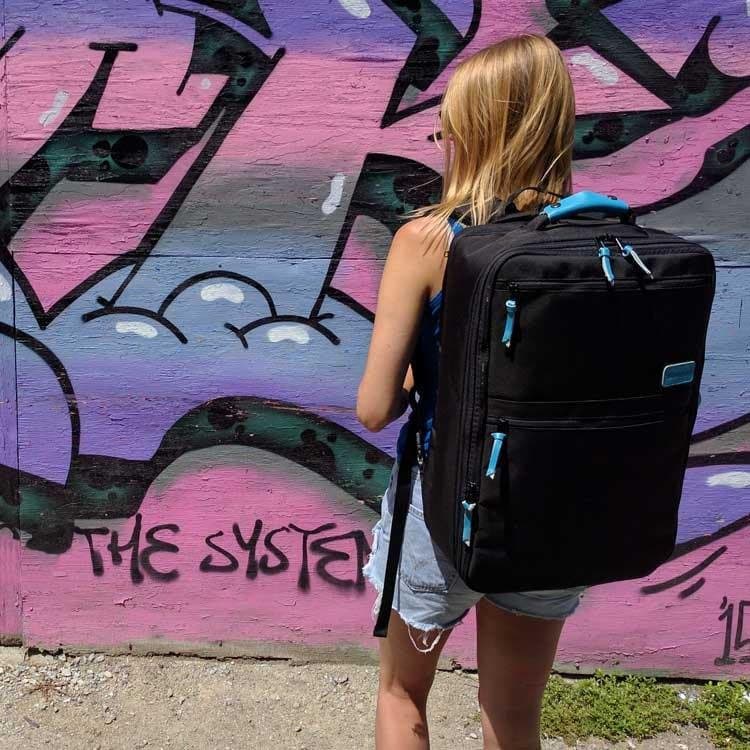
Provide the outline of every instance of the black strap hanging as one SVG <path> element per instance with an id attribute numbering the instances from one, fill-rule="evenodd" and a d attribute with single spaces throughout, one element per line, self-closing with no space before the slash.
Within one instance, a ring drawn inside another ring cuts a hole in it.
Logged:
<path id="1" fill-rule="evenodd" d="M 407 423 L 404 449 L 399 462 L 386 567 L 379 609 L 373 633 L 375 637 L 383 638 L 387 636 L 389 619 L 391 613 L 408 511 L 411 500 L 412 472 L 421 451 L 416 404 L 414 400 L 414 390 L 409 397 L 414 406 Z"/>

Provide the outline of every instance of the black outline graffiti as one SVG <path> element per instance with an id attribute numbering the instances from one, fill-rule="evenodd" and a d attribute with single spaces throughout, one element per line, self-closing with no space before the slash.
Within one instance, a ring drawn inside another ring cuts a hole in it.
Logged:
<path id="1" fill-rule="evenodd" d="M 750 124 L 739 130 L 708 148 L 705 153 L 703 163 L 691 182 L 680 190 L 661 200 L 636 208 L 635 213 L 639 215 L 663 209 L 681 202 L 714 186 L 730 175 L 750 159 Z"/>
<path id="2" fill-rule="evenodd" d="M 89 313 L 85 314 L 85 321 L 89 322 L 105 316 L 124 314 L 145 317 L 159 323 L 166 329 L 175 336 L 180 343 L 185 344 L 189 341 L 184 333 L 172 322 L 161 313 L 152 311 L 146 308 L 131 306 L 125 306 L 107 305 L 107 306 Z"/>
<path id="3" fill-rule="evenodd" d="M 443 11 L 431 0 L 416 0 L 412 2 L 400 2 L 396 0 L 380 0 L 390 9 L 418 36 L 413 47 L 400 71 L 381 120 L 381 128 L 386 128 L 403 119 L 435 106 L 440 102 L 440 96 L 435 96 L 421 103 L 399 110 L 402 99 L 411 86 L 425 92 L 438 77 L 475 37 L 480 25 L 482 9 L 482 0 L 473 0 L 472 18 L 466 34 L 462 35 Z M 437 30 L 444 32 L 442 38 Z"/>
<path id="4" fill-rule="evenodd" d="M 58 382 L 67 404 L 71 430 L 71 460 L 79 452 L 81 432 L 80 416 L 73 386 L 66 369 L 61 361 L 46 345 L 26 332 L 0 321 L 0 335 L 6 336 L 25 347 L 41 358 L 51 370 Z"/>
<path id="5" fill-rule="evenodd" d="M 619 0 L 547 0 L 548 13 L 559 23 L 548 35 L 564 49 L 587 45 L 663 100 L 671 109 L 650 112 L 608 113 L 578 117 L 579 130 L 588 130 L 576 149 L 576 159 L 591 158 L 615 151 L 656 128 L 686 116 L 696 116 L 710 111 L 750 84 L 750 76 L 739 77 L 723 74 L 710 60 L 709 41 L 721 18 L 715 15 L 675 78 L 669 75 L 601 12 Z M 221 101 L 229 85 L 228 81 L 197 128 L 179 128 L 147 132 L 172 148 L 174 159 L 162 165 L 169 168 L 180 155 L 205 137 L 204 147 L 136 249 L 118 257 L 64 295 L 45 312 L 34 291 L 7 250 L 8 236 L 0 246 L 0 258 L 19 282 L 40 326 L 44 328 L 67 306 L 102 279 L 127 266 L 131 270 L 109 300 L 97 300 L 105 308 L 113 308 L 169 225 L 178 209 L 244 109 L 255 95 L 233 107 Z M 481 20 L 482 0 L 473 0 L 471 23 L 464 36 L 432 0 L 416 0 L 412 3 L 381 0 L 417 37 L 397 79 L 380 123 L 382 128 L 439 103 L 439 96 L 401 110 L 397 109 L 410 86 L 425 92 L 475 37 Z M 104 51 L 104 58 L 85 94 L 55 134 L 25 167 L 39 167 L 38 156 L 72 133 L 84 130 L 91 138 L 140 137 L 136 131 L 93 131 L 93 116 L 118 53 L 138 48 L 130 43 L 94 44 L 90 47 Z M 750 125 L 707 149 L 704 163 L 690 185 L 670 197 L 638 209 L 640 214 L 666 207 L 714 185 L 750 157 Z M 271 30 L 257 0 L 208 0 L 189 4 L 217 9 L 244 24 L 253 33 L 271 39 Z M 222 25 L 226 33 L 240 36 L 228 26 L 197 11 L 153 0 L 157 13 L 173 12 L 196 20 L 196 42 L 202 32 Z M 372 313 L 331 285 L 332 277 L 327 277 L 307 323 L 315 326 L 323 296 L 329 295 L 371 321 Z M 163 324 L 184 344 L 188 338 L 161 313 L 157 318 L 152 311 L 129 308 Z M 149 182 L 142 173 L 96 175 L 98 181 Z M 351 227 L 344 227 L 338 240 L 332 265 L 336 264 Z M 196 49 L 179 88 L 183 90 L 186 79 L 200 67 Z M 285 52 L 281 48 L 269 59 L 270 73 Z M 105 314 L 98 310 L 83 315 L 86 322 Z M 23 166 L 14 177 L 16 182 L 24 180 Z"/>
<path id="6" fill-rule="evenodd" d="M 675 551 L 670 560 L 683 556 L 688 553 L 706 546 L 712 543 L 727 537 L 744 528 L 750 526 L 750 513 L 730 523 L 711 534 L 703 535 L 676 545 Z"/>
<path id="7" fill-rule="evenodd" d="M 11 533 L 11 537 L 16 541 L 20 541 L 20 534 L 18 529 L 6 523 L 0 523 L 0 531 L 7 530 Z"/>
<path id="8" fill-rule="evenodd" d="M 695 116 L 706 114 L 727 101 L 738 92 L 750 85 L 750 76 L 731 76 L 720 71 L 710 58 L 709 45 L 710 39 L 722 18 L 718 15 L 711 18 L 703 34 L 676 76 L 671 76 L 621 30 L 590 0 L 546 0 L 547 9 L 560 24 L 547 35 L 562 49 L 589 47 L 666 104 L 681 116 Z M 710 100 L 702 100 L 697 96 L 703 93 L 712 80 L 717 84 L 717 94 Z"/>
<path id="9" fill-rule="evenodd" d="M 745 610 L 750 608 L 750 600 L 741 600 L 737 602 L 730 602 L 725 595 L 719 607 L 721 612 L 718 618 L 719 622 L 726 620 L 726 625 L 724 631 L 724 639 L 722 655 L 714 660 L 715 666 L 728 666 L 738 663 L 743 664 L 750 663 L 750 655 L 743 656 L 738 659 L 731 656 L 733 650 L 738 651 L 750 643 L 750 638 L 743 638 Z M 738 618 L 736 632 L 733 633 L 734 627 L 734 612 L 735 604 L 738 604 Z M 734 644 L 732 637 L 734 633 Z"/>
<path id="10" fill-rule="evenodd" d="M 714 452 L 689 456 L 687 465 L 691 468 L 709 466 L 750 464 L 750 450 L 731 450 L 733 451 Z M 750 423 L 750 412 L 736 418 L 693 435 L 691 441 L 692 445 L 703 443 L 741 428 Z"/>
<path id="11" fill-rule="evenodd" d="M 750 451 L 728 451 L 714 454 L 694 455 L 689 457 L 688 462 L 688 467 L 692 468 L 708 466 L 750 464 Z"/>
<path id="12" fill-rule="evenodd" d="M 384 225 L 392 234 L 407 220 L 405 216 L 409 211 L 437 200 L 441 189 L 441 177 L 437 172 L 417 161 L 382 153 L 369 153 L 365 159 L 352 195 L 342 227 L 332 254 L 327 273 L 318 296 L 311 309 L 311 317 L 317 316 L 328 296 L 360 313 L 364 306 L 339 289 L 332 287 L 332 283 L 342 258 L 352 230 L 357 219 L 361 217 L 370 217 Z"/>
<path id="13" fill-rule="evenodd" d="M 276 307 L 271 294 L 264 285 L 252 278 L 236 272 L 228 271 L 208 271 L 196 275 L 187 279 L 174 288 L 165 298 L 157 311 L 159 315 L 164 315 L 169 306 L 185 291 L 195 285 L 209 279 L 220 278 L 225 278 L 244 283 L 258 291 L 264 298 L 269 308 L 269 312 L 274 317 L 277 313 Z"/>
<path id="14" fill-rule="evenodd" d="M 365 589 L 365 581 L 362 568 L 371 549 L 364 532 L 358 529 L 321 538 L 310 539 L 318 533 L 337 530 L 337 524 L 329 522 L 310 532 L 291 524 L 269 529 L 262 539 L 263 548 L 259 548 L 264 528 L 264 519 L 256 518 L 250 538 L 244 539 L 237 521 L 232 524 L 233 538 L 240 551 L 246 553 L 245 578 L 252 581 L 261 575 L 274 576 L 290 569 L 290 557 L 273 543 L 274 536 L 281 532 L 296 531 L 302 535 L 302 553 L 297 583 L 301 590 L 309 591 L 311 587 L 310 554 L 315 556 L 315 573 L 323 582 L 340 589 Z M 179 553 L 183 551 L 177 544 L 156 538 L 155 533 L 166 530 L 176 535 L 181 531 L 177 524 L 162 523 L 145 529 L 142 523 L 142 516 L 139 512 L 135 517 L 132 533 L 128 544 L 118 545 L 120 531 L 108 527 L 88 528 L 74 527 L 74 534 L 85 537 L 88 548 L 92 575 L 102 577 L 106 572 L 102 553 L 94 541 L 94 536 L 110 536 L 105 548 L 110 552 L 112 565 L 119 566 L 124 561 L 121 552 L 130 551 L 130 580 L 137 586 L 145 580 L 144 572 L 152 580 L 170 582 L 179 578 L 181 572 L 176 567 L 169 571 L 161 571 L 151 564 L 151 556 L 159 552 Z M 214 541 L 225 536 L 224 530 L 220 529 L 204 536 L 204 545 L 218 554 L 227 562 L 216 561 L 212 552 L 205 553 L 198 564 L 198 570 L 203 573 L 234 573 L 240 569 L 240 561 L 236 552 L 221 546 Z M 337 563 L 349 563 L 354 556 L 348 551 L 327 546 L 350 540 L 354 542 L 356 561 L 354 567 L 356 578 L 344 578 L 329 571 L 328 566 Z M 142 535 L 148 544 L 144 550 L 139 549 Z M 269 564 L 269 552 L 278 560 L 275 564 Z"/>
<path id="15" fill-rule="evenodd" d="M 340 345 L 340 338 L 329 329 L 320 323 L 321 320 L 330 319 L 334 317 L 333 313 L 325 313 L 312 318 L 292 314 L 280 315 L 275 315 L 257 319 L 241 327 L 237 327 L 230 323 L 225 323 L 225 328 L 229 330 L 236 335 L 242 344 L 243 348 L 248 349 L 247 334 L 260 327 L 268 324 L 282 322 L 292 322 L 306 325 L 321 334 L 326 338 L 334 345 Z"/>
<path id="16" fill-rule="evenodd" d="M 58 554 L 67 550 L 72 540 L 76 520 L 135 516 L 153 481 L 177 459 L 190 452 L 218 446 L 235 445 L 265 450 L 292 461 L 338 486 L 371 510 L 376 510 L 392 464 L 390 456 L 347 429 L 287 402 L 251 397 L 217 398 L 187 412 L 167 431 L 151 459 L 139 461 L 106 456 L 79 454 L 77 440 L 67 481 L 64 485 L 0 464 L 0 522 L 30 533 L 27 548 Z M 27 496 L 34 510 L 19 520 L 18 508 Z M 3 502 L 12 506 L 10 514 Z"/>
<path id="17" fill-rule="evenodd" d="M 702 577 L 685 589 L 679 592 L 678 597 L 682 599 L 688 598 L 699 590 L 705 585 L 706 581 L 705 577 Z"/>
<path id="18" fill-rule="evenodd" d="M 645 585 L 641 589 L 641 593 L 646 595 L 660 593 L 687 582 L 697 574 L 706 570 L 709 566 L 723 555 L 729 549 L 725 546 L 722 546 L 688 571 L 666 581 L 656 584 Z"/>
<path id="19" fill-rule="evenodd" d="M 93 122 L 117 57 L 122 52 L 137 51 L 137 44 L 121 42 L 104 43 L 92 42 L 90 48 L 105 53 L 86 91 L 52 136 L 0 189 L 0 203 L 8 208 L 9 221 L 0 237 L 0 262 L 7 267 L 20 286 L 41 329 L 45 329 L 59 314 L 83 294 L 112 273 L 130 267 L 130 272 L 109 300 L 98 299 L 105 309 L 114 306 L 170 225 L 195 184 L 217 152 L 237 121 L 286 53 L 283 47 L 269 57 L 245 36 L 241 35 L 225 24 L 196 12 L 156 1 L 155 5 L 160 13 L 170 12 L 194 18 L 196 28 L 193 56 L 187 72 L 193 71 L 193 60 L 200 60 L 199 45 L 202 38 L 212 38 L 221 34 L 252 51 L 253 60 L 264 64 L 259 84 L 240 94 L 234 89 L 235 81 L 229 77 L 197 127 L 118 131 L 95 129 Z M 189 149 L 202 143 L 201 150 L 135 249 L 124 253 L 92 274 L 45 310 L 36 292 L 11 254 L 9 247 L 12 238 L 60 179 L 141 184 L 157 183 Z M 114 163 L 110 143 L 128 139 L 139 139 L 145 143 L 146 135 L 169 153 L 145 169 L 141 163 Z M 53 176 L 50 172 L 45 157 L 61 145 L 70 146 L 69 139 L 77 139 L 78 147 L 92 149 L 95 159 L 81 151 L 79 160 L 68 163 Z M 98 310 L 83 315 L 84 322 L 100 317 L 103 313 Z M 41 178 L 45 178 L 41 193 L 38 187 Z M 161 320 L 176 335 L 174 329 Z"/>
<path id="20" fill-rule="evenodd" d="M 375 316 L 374 312 L 344 292 L 332 286 L 327 286 L 326 297 L 347 306 L 355 312 L 370 322 L 374 322 Z M 344 249 L 342 246 L 341 253 L 338 258 L 338 262 L 340 262 Z"/>
<path id="21" fill-rule="evenodd" d="M 7 54 L 26 32 L 26 30 L 23 26 L 19 26 L 11 36 L 7 40 L 0 49 L 0 60 Z"/>
<path id="22" fill-rule="evenodd" d="M 750 424 L 750 411 L 748 413 L 719 425 L 707 429 L 693 435 L 692 439 L 692 443 L 697 443 L 704 442 L 717 437 L 728 433 L 745 425 Z"/>

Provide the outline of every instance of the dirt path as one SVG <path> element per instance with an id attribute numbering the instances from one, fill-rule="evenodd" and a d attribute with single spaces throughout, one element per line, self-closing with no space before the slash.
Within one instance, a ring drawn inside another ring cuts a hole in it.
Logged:
<path id="1" fill-rule="evenodd" d="M 108 656 L 92 654 L 78 657 L 25 656 L 20 648 L 0 648 L 0 750 L 32 750 L 52 747 L 56 750 L 130 750 L 134 748 L 202 750 L 370 750 L 374 745 L 372 736 L 377 670 L 371 666 L 344 664 L 311 664 L 284 661 L 218 660 L 168 656 Z M 476 703 L 477 676 L 459 672 L 439 672 L 431 701 L 431 733 L 434 750 L 482 748 Z M 698 731 L 665 736 L 647 742 L 612 745 L 597 740 L 577 745 L 588 750 L 611 748 L 654 750 L 711 750 L 715 747 Z M 546 740 L 543 750 L 565 750 L 567 745 L 555 740 Z"/>

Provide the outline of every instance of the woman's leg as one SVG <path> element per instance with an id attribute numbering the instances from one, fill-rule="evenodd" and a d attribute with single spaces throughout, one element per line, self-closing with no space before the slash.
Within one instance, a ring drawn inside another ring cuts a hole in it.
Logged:
<path id="1" fill-rule="evenodd" d="M 437 631 L 427 634 L 427 640 L 430 645 L 438 638 L 434 648 L 424 653 L 418 650 L 412 642 L 408 627 L 394 610 L 391 615 L 387 638 L 380 643 L 380 678 L 377 704 L 376 725 L 376 750 L 429 750 L 429 740 L 426 715 L 427 698 L 434 679 L 439 657 L 450 631 L 444 631 L 439 636 Z M 418 646 L 422 647 L 419 631 L 411 630 Z"/>
<path id="2" fill-rule="evenodd" d="M 548 620 L 508 613 L 484 599 L 477 604 L 477 652 L 480 688 L 479 695 L 485 750 L 540 750 L 540 719 L 542 698 L 551 670 L 564 620 Z"/>

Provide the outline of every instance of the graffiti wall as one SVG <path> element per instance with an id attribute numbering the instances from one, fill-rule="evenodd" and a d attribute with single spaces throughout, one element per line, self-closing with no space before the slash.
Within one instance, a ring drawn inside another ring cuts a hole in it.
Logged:
<path id="1" fill-rule="evenodd" d="M 0 185 L 0 635 L 39 647 L 228 644 L 251 652 L 261 643 L 370 647 L 372 595 L 359 572 L 391 466 L 397 426 L 373 435 L 360 428 L 353 415 L 384 255 L 404 212 L 438 196 L 441 158 L 433 136 L 439 97 L 455 63 L 475 50 L 520 31 L 548 34 L 564 51 L 577 89 L 575 188 L 615 192 L 635 205 L 644 222 L 697 238 L 714 250 L 720 272 L 701 407 L 684 493 L 677 553 L 649 579 L 592 589 L 569 625 L 559 659 L 565 666 L 643 669 L 693 676 L 750 676 L 750 242 L 746 218 L 750 187 L 750 13 L 745 0 L 642 3 L 628 0 L 310 0 L 158 0 L 128 4 L 112 0 L 0 0 Z M 448 654 L 471 664 L 472 626 L 467 623 L 452 635 Z"/>

